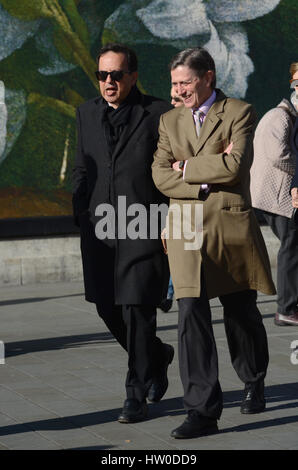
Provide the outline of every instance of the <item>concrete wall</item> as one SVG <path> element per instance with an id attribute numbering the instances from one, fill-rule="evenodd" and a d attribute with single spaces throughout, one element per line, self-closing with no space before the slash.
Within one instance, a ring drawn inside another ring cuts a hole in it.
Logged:
<path id="1" fill-rule="evenodd" d="M 33 238 L 6 240 L 0 240 L 0 286 L 9 285 L 23 285 L 44 282 L 75 281 L 82 280 L 82 268 L 79 237 L 75 234 L 74 236 Z"/>
<path id="2" fill-rule="evenodd" d="M 33 238 L 6 240 L 0 240 L 0 286 L 13 285 L 21 285 L 45 282 L 74 281 L 78 281 L 82 280 L 82 267 L 79 236 L 73 235 L 74 236 Z M 269 227 L 266 226 L 261 228 L 267 247 L 272 267 L 276 267 L 276 258 L 279 245 L 279 241 L 272 233 Z"/>

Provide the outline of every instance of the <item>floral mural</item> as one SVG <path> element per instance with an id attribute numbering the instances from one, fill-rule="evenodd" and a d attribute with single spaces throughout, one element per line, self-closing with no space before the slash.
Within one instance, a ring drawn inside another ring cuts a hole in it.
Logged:
<path id="1" fill-rule="evenodd" d="M 288 70 L 290 63 L 297 60 L 295 45 L 296 35 L 297 0 L 192 0 L 0 0 L 0 219 L 71 214 L 71 174 L 75 151 L 75 109 L 82 102 L 98 94 L 98 87 L 94 73 L 96 69 L 95 58 L 101 45 L 111 41 L 123 42 L 137 50 L 140 64 L 139 86 L 143 92 L 169 99 L 170 86 L 168 64 L 173 54 L 186 47 L 200 45 L 208 49 L 215 59 L 217 72 L 217 84 L 227 95 L 245 99 L 255 105 L 260 117 L 284 97 L 289 97 Z"/>

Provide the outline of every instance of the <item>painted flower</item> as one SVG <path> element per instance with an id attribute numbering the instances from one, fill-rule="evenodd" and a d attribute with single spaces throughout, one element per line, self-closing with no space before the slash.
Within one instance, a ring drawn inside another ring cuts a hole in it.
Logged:
<path id="1" fill-rule="evenodd" d="M 25 93 L 21 90 L 13 90 L 5 88 L 4 82 L 0 80 L 0 165 L 9 153 L 17 139 L 25 122 L 26 116 L 26 102 Z"/>
<path id="2" fill-rule="evenodd" d="M 1 160 L 1 155 L 3 154 L 5 147 L 6 143 L 7 127 L 6 128 L 7 120 L 7 108 L 5 102 L 5 87 L 3 81 L 0 81 L 0 162 Z"/>
<path id="3" fill-rule="evenodd" d="M 45 18 L 29 19 L 20 19 L 12 15 L 0 4 L 0 29 L 1 33 L 0 44 L 0 61 L 8 57 L 23 46 L 29 38 L 34 38 L 36 46 L 47 58 L 46 64 L 38 68 L 39 73 L 43 75 L 56 75 L 74 69 L 78 65 L 67 61 L 62 56 L 55 45 L 54 30 L 53 24 Z M 6 158 L 20 134 L 26 118 L 26 93 L 22 90 L 14 90 L 7 87 L 2 80 L 0 88 L 1 95 L 0 138 L 0 164 Z M 90 33 L 93 34 L 93 40 L 96 40 L 96 32 L 99 25 L 102 20 L 93 15 L 92 4 L 89 0 L 84 0 L 79 7 L 79 12 L 85 22 Z"/>
<path id="4" fill-rule="evenodd" d="M 104 39 L 111 37 L 131 45 L 146 44 L 169 45 L 179 50 L 195 45 L 203 45 L 215 59 L 217 71 L 217 84 L 228 95 L 241 98 L 245 96 L 247 87 L 247 79 L 254 69 L 249 53 L 247 36 L 241 22 L 259 17 L 270 12 L 279 4 L 279 0 L 208 0 L 125 0 L 105 21 Z M 39 17 L 43 2 L 29 4 L 32 11 L 27 19 L 15 17 L 2 6 L 0 0 L 0 61 L 11 55 L 16 49 L 20 49 L 29 38 L 33 38 L 38 49 L 42 51 L 47 59 L 44 65 L 40 66 L 38 70 L 42 75 L 54 75 L 66 72 L 78 66 L 67 53 L 62 55 L 57 45 L 53 23 L 42 15 Z M 24 90 L 11 90 L 2 82 L 1 88 L 0 155 L 0 163 L 8 155 L 20 133 L 26 117 L 26 95 Z M 82 18 L 90 38 L 90 45 L 97 41 L 104 17 L 102 12 L 93 0 L 82 0 L 77 4 L 78 14 Z M 25 12 L 26 3 L 21 7 L 17 0 L 10 2 L 3 0 L 3 4 L 13 5 Z M 105 11 L 108 7 L 103 3 L 101 9 Z"/>
<path id="5" fill-rule="evenodd" d="M 247 88 L 247 79 L 254 69 L 253 63 L 248 54 L 249 50 L 247 36 L 241 22 L 262 16 L 270 12 L 279 4 L 280 0 L 229 0 L 155 0 L 151 1 L 137 0 L 126 0 L 105 22 L 106 31 L 114 34 L 118 40 L 132 45 L 146 43 L 165 45 L 171 45 L 179 50 L 196 45 L 204 46 L 212 55 L 216 64 L 218 86 L 228 95 L 240 98 L 245 96 Z"/>

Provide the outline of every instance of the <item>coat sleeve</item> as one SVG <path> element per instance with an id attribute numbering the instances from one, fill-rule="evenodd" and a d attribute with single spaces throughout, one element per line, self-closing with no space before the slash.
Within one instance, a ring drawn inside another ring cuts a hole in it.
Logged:
<path id="1" fill-rule="evenodd" d="M 172 164 L 175 160 L 171 147 L 168 130 L 165 123 L 164 114 L 160 118 L 158 147 L 154 155 L 154 160 L 152 166 L 152 174 L 155 185 L 160 191 L 162 193 L 168 197 L 179 199 L 198 199 L 200 189 L 200 185 L 196 184 L 189 184 L 183 180 L 182 172 L 177 172 L 172 169 Z"/>
<path id="2" fill-rule="evenodd" d="M 215 154 L 206 154 L 206 147 L 203 153 L 199 153 L 196 157 L 189 159 L 186 167 L 184 179 L 189 183 L 196 183 L 221 184 L 231 186 L 236 185 L 242 179 L 242 175 L 249 171 L 252 161 L 252 149 L 253 139 L 256 122 L 256 114 L 251 105 L 246 104 L 237 111 L 233 120 L 228 116 L 231 122 L 230 126 L 226 125 L 226 136 L 229 143 L 233 142 L 233 147 L 231 153 L 227 154 L 223 152 Z M 208 140 L 206 146 L 208 145 Z"/>
<path id="3" fill-rule="evenodd" d="M 84 155 L 83 151 L 81 131 L 81 123 L 80 112 L 78 108 L 76 117 L 77 127 L 77 148 L 74 168 L 73 169 L 73 176 L 72 180 L 73 184 L 73 195 L 72 199 L 74 219 L 76 225 L 79 225 L 79 216 L 84 213 L 88 210 L 87 183 L 87 173 L 85 165 Z"/>

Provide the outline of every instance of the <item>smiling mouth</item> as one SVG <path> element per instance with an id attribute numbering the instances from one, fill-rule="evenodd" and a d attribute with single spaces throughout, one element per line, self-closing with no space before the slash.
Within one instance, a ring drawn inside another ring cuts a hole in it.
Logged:
<path id="1" fill-rule="evenodd" d="M 187 96 L 182 96 L 183 101 L 186 102 L 190 100 L 192 96 L 193 95 L 185 95 Z"/>

